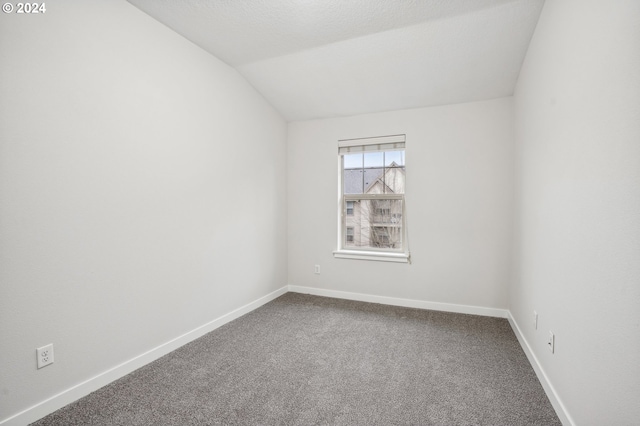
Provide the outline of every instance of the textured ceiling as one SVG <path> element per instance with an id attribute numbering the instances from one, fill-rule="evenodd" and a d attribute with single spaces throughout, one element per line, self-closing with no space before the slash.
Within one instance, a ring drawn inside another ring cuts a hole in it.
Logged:
<path id="1" fill-rule="evenodd" d="M 545 0 L 181 0 L 127 0 L 134 5 L 235 68 L 290 121 L 483 100 L 511 95 L 527 48 Z"/>

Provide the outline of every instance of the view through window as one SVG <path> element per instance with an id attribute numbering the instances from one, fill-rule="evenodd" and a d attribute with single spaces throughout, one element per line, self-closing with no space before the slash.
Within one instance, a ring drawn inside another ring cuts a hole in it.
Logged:
<path id="1" fill-rule="evenodd" d="M 404 251 L 404 223 L 405 165 L 404 141 L 400 143 L 372 143 L 360 146 L 355 144 L 340 150 L 342 182 L 341 195 L 342 206 L 341 235 L 341 248 L 349 250 L 384 251 L 399 252 Z"/>

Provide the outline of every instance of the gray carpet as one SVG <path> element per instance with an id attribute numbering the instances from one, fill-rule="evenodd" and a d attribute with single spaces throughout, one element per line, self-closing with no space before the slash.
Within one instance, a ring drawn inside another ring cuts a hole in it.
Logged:
<path id="1" fill-rule="evenodd" d="M 388 306 L 291 293 L 287 294 L 34 423 L 38 425 L 343 425 L 556 425 L 560 422 L 506 320 L 494 318 Z"/>

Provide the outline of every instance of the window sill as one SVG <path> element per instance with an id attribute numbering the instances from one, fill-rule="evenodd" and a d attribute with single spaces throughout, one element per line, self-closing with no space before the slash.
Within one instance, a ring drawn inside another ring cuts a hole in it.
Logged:
<path id="1" fill-rule="evenodd" d="M 406 253 L 400 253 L 380 252 L 370 251 L 348 250 L 337 250 L 333 252 L 335 258 L 377 261 L 401 263 L 410 263 L 410 255 Z"/>

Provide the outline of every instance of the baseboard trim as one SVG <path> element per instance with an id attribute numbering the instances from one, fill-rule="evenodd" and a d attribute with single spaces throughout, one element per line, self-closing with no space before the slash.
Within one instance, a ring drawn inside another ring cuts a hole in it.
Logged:
<path id="1" fill-rule="evenodd" d="M 516 321 L 509 310 L 507 318 L 518 340 L 544 389 L 546 394 L 550 401 L 563 425 L 568 426 L 575 426 L 575 423 L 562 402 L 553 386 L 526 339 L 522 333 Z"/>
<path id="2" fill-rule="evenodd" d="M 288 289 L 292 292 L 359 301 L 406 307 L 459 313 L 486 316 L 492 317 L 507 318 L 508 311 L 505 309 L 489 308 L 476 306 L 434 302 L 420 300 L 399 298 L 358 293 L 301 286 L 289 284 Z"/>
<path id="3" fill-rule="evenodd" d="M 95 376 L 61 392 L 0 422 L 1 426 L 20 426 L 29 424 L 110 383 L 161 357 L 219 327 L 252 311 L 284 294 L 288 291 L 288 286 L 283 287 L 192 330 Z"/>
<path id="4" fill-rule="evenodd" d="M 286 293 L 291 292 L 398 306 L 503 318 L 507 318 L 517 338 L 563 425 L 576 426 L 540 364 L 514 318 L 508 310 L 502 309 L 389 297 L 293 285 L 283 287 L 171 340 L 59 393 L 0 422 L 1 426 L 22 426 L 33 422 L 116 380 L 235 319 L 252 311 Z"/>

